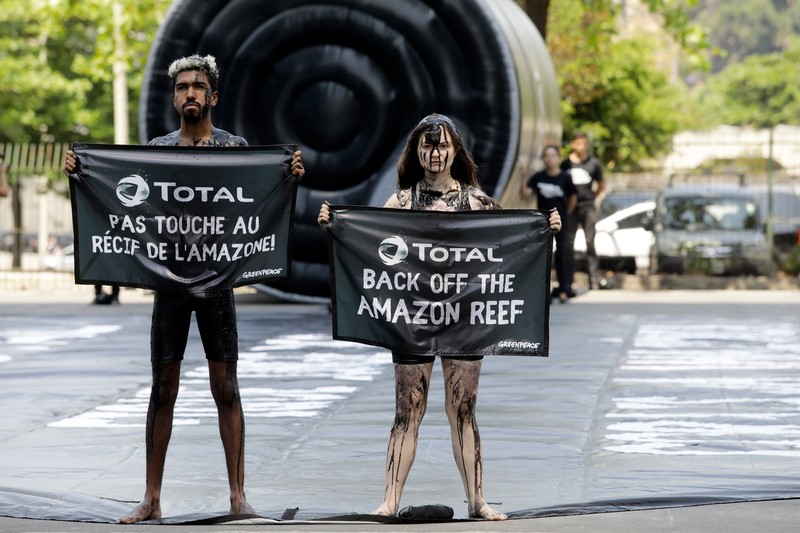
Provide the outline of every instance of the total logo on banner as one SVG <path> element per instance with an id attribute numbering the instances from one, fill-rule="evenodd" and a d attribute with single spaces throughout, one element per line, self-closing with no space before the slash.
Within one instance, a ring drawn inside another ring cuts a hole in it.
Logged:
<path id="1" fill-rule="evenodd" d="M 199 186 L 195 187 L 181 186 L 174 182 L 154 182 L 152 186 L 160 190 L 160 199 L 165 202 L 172 200 L 183 203 L 195 201 L 208 202 L 252 203 L 255 199 L 245 197 L 241 187 L 235 188 L 235 194 L 225 187 Z M 116 194 L 122 205 L 126 207 L 135 207 L 145 202 L 150 197 L 150 188 L 145 179 L 137 174 L 132 174 L 120 180 L 117 185 Z"/>
<path id="2" fill-rule="evenodd" d="M 117 185 L 116 194 L 123 206 L 128 207 L 134 207 L 140 205 L 149 197 L 150 189 L 144 178 L 137 174 L 132 174 L 120 180 Z"/>
<path id="3" fill-rule="evenodd" d="M 430 261 L 436 263 L 467 262 L 493 262 L 502 263 L 504 259 L 495 257 L 493 248 L 479 248 L 436 246 L 429 243 L 411 243 L 411 247 L 415 252 L 414 258 L 422 262 Z M 404 261 L 409 255 L 409 247 L 403 238 L 396 235 L 385 239 L 378 246 L 378 256 L 385 265 L 394 266 Z"/>

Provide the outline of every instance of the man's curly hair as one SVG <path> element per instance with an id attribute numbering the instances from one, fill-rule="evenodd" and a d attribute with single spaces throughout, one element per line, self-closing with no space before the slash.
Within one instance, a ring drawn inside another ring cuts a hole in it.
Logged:
<path id="1" fill-rule="evenodd" d="M 215 57 L 211 55 L 202 56 L 196 54 L 189 56 L 177 59 L 171 63 L 168 69 L 168 74 L 170 78 L 172 89 L 174 91 L 176 79 L 181 72 L 198 70 L 205 72 L 208 78 L 210 87 L 212 91 L 217 91 L 217 83 L 219 76 L 219 69 L 216 63 Z"/>

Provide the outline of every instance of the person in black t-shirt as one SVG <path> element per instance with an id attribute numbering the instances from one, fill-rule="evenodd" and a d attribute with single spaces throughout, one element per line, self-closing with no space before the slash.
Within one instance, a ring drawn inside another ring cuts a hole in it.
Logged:
<path id="1" fill-rule="evenodd" d="M 574 243 L 575 234 L 579 226 L 584 230 L 587 249 L 587 271 L 590 290 L 598 287 L 598 260 L 594 242 L 597 217 L 596 202 L 604 190 L 603 171 L 602 163 L 595 157 L 589 154 L 589 137 L 584 133 L 576 133 L 571 142 L 572 153 L 561 163 L 561 168 L 569 173 L 577 190 L 578 198 L 577 206 L 565 226 L 571 243 Z"/>
<path id="2" fill-rule="evenodd" d="M 561 157 L 559 148 L 554 145 L 548 145 L 543 149 L 542 158 L 545 165 L 544 169 L 533 174 L 522 188 L 521 193 L 522 198 L 530 198 L 535 192 L 537 199 L 537 208 L 543 210 L 557 209 L 565 229 L 569 228 L 568 223 L 577 203 L 577 191 L 569 174 L 562 170 L 559 165 Z M 574 266 L 574 262 L 572 242 L 568 239 L 569 231 L 562 230 L 556 236 L 555 267 L 558 282 L 558 286 L 553 292 L 553 296 L 558 298 L 561 303 L 565 303 L 572 292 L 572 273 Z"/>

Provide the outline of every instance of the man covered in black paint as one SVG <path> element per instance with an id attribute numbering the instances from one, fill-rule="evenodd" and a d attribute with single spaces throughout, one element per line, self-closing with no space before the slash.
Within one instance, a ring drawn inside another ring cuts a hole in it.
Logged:
<path id="1" fill-rule="evenodd" d="M 166 455 L 172 429 L 174 408 L 178 395 L 181 363 L 187 343 L 191 316 L 194 311 L 208 364 L 211 390 L 217 408 L 220 433 L 224 450 L 230 490 L 230 514 L 252 514 L 253 509 L 246 499 L 244 487 L 244 419 L 237 377 L 238 345 L 237 324 L 233 290 L 224 290 L 184 293 L 156 291 L 154 297 L 151 332 L 152 385 L 146 425 L 146 487 L 143 499 L 130 513 L 119 519 L 120 524 L 161 518 L 161 491 Z M 152 139 L 148 145 L 222 147 L 248 146 L 245 139 L 213 126 L 210 113 L 218 101 L 217 84 L 219 73 L 214 56 L 194 55 L 174 60 L 168 71 L 172 86 L 172 102 L 180 117 L 180 128 L 164 136 Z M 63 171 L 73 177 L 79 164 L 73 151 L 68 151 Z M 300 151 L 295 151 L 291 165 L 292 173 L 300 179 L 304 174 Z"/>

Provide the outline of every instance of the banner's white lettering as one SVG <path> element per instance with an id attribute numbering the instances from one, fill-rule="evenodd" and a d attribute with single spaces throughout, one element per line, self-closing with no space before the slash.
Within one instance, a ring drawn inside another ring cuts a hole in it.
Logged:
<path id="1" fill-rule="evenodd" d="M 244 234 L 254 234 L 258 233 L 259 227 L 260 225 L 258 217 L 249 217 L 246 225 L 243 217 L 238 217 L 237 221 L 235 225 L 232 233 L 235 234 L 241 233 Z"/>
<path id="2" fill-rule="evenodd" d="M 482 262 L 502 262 L 503 258 L 498 258 L 494 256 L 494 251 L 491 247 L 483 249 L 479 248 L 453 247 L 435 246 L 429 243 L 411 243 L 411 247 L 417 250 L 419 261 L 430 261 L 439 263 L 452 261 L 455 262 L 469 262 L 473 261 Z"/>
<path id="3" fill-rule="evenodd" d="M 147 252 L 148 258 L 153 259 L 157 259 L 161 261 L 165 261 L 168 259 L 167 250 L 167 242 L 161 242 L 157 243 L 153 242 L 147 242 Z"/>
<path id="4" fill-rule="evenodd" d="M 431 294 L 448 296 L 465 292 L 471 283 L 480 286 L 480 294 L 493 294 L 514 293 L 515 273 L 479 273 L 472 275 L 465 272 L 438 272 L 431 274 L 427 280 L 421 280 L 422 272 L 386 271 L 363 267 L 361 282 L 362 293 L 357 314 L 394 323 L 402 322 L 421 325 L 433 324 L 438 325 L 455 323 L 461 319 L 461 302 L 433 301 L 413 298 L 420 293 L 420 284 L 429 289 Z M 520 299 L 510 300 L 483 300 L 469 302 L 469 323 L 473 325 L 515 325 L 517 316 L 524 313 L 525 300 Z M 427 257 L 435 257 L 439 254 L 450 253 L 465 261 L 471 252 L 464 253 L 468 248 L 447 248 L 414 245 L 421 250 L 428 250 Z M 400 298 L 396 299 L 374 296 L 370 300 L 368 291 L 375 293 L 382 291 L 402 291 L 409 299 Z M 479 248 L 473 248 L 474 256 L 495 259 L 491 253 L 482 254 Z"/>
<path id="5" fill-rule="evenodd" d="M 275 247 L 274 234 L 254 241 L 243 243 L 230 243 L 196 244 L 174 243 L 174 258 L 179 261 L 195 262 L 218 261 L 236 261 L 253 255 L 257 253 L 274 251 Z"/>
<path id="6" fill-rule="evenodd" d="M 470 324 L 503 325 L 513 325 L 517 316 L 523 313 L 524 300 L 497 300 L 495 301 L 472 301 L 470 308 Z"/>
<path id="7" fill-rule="evenodd" d="M 506 293 L 513 292 L 513 282 L 516 274 L 506 274 L 501 273 L 497 274 L 477 274 L 481 282 L 481 293 L 484 294 L 488 292 L 491 293 Z"/>
<path id="8" fill-rule="evenodd" d="M 370 302 L 363 294 L 356 314 L 361 315 L 365 313 L 374 319 L 381 318 L 388 322 L 394 323 L 403 322 L 407 324 L 424 325 L 430 324 L 439 325 L 448 325 L 458 321 L 460 314 L 460 303 L 440 302 L 434 302 L 415 300 L 410 302 L 411 310 L 405 300 L 400 299 L 395 302 L 389 297 L 382 302 L 375 296 Z"/>
<path id="9" fill-rule="evenodd" d="M 379 289 L 410 291 L 411 290 L 420 290 L 417 281 L 420 275 L 419 273 L 395 272 L 393 276 L 385 271 L 381 271 L 379 275 L 374 269 L 363 269 L 363 289 Z"/>
<path id="10" fill-rule="evenodd" d="M 122 231 L 127 231 L 133 233 L 143 233 L 146 231 L 145 218 L 144 216 L 138 216 L 134 219 L 128 215 L 119 216 L 114 214 L 109 214 L 109 224 L 112 229 L 118 229 Z"/>
<path id="11" fill-rule="evenodd" d="M 92 235 L 92 254 L 122 254 L 133 255 L 140 249 L 140 244 L 138 240 L 122 236 Z"/>
<path id="12" fill-rule="evenodd" d="M 431 276 L 430 281 L 431 290 L 436 294 L 449 294 L 451 289 L 455 288 L 456 293 L 460 294 L 463 287 L 467 285 L 469 274 L 463 273 L 448 273 L 442 274 L 436 273 Z"/>
<path id="13" fill-rule="evenodd" d="M 153 186 L 161 190 L 161 199 L 166 202 L 173 200 L 184 203 L 193 201 L 210 202 L 253 202 L 253 198 L 248 198 L 244 197 L 242 187 L 236 187 L 236 192 L 235 196 L 228 188 L 224 187 L 215 188 L 208 186 L 200 186 L 194 187 L 182 186 L 178 186 L 176 182 L 153 182 Z"/>
<path id="14" fill-rule="evenodd" d="M 225 217 L 219 216 L 163 216 L 159 215 L 154 217 L 156 224 L 156 228 L 158 233 L 176 234 L 213 235 L 223 234 L 225 230 L 223 224 Z"/>
<path id="15" fill-rule="evenodd" d="M 283 271 L 283 268 L 263 269 L 255 271 L 244 272 L 242 275 L 242 279 L 248 279 L 256 277 L 281 275 Z"/>

